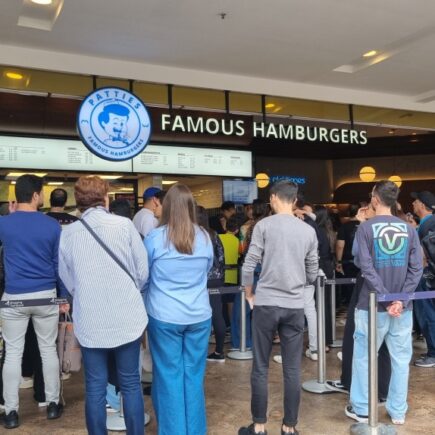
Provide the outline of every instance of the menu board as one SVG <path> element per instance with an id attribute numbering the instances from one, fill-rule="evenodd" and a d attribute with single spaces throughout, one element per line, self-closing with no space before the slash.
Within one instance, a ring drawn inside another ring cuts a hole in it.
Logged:
<path id="1" fill-rule="evenodd" d="M 249 151 L 242 151 L 227 149 L 223 150 L 219 149 L 211 149 L 187 147 L 181 147 L 158 145 L 149 145 L 144 151 L 133 159 L 133 172 L 142 173 L 176 174 L 197 175 L 224 176 L 239 177 L 252 177 L 252 153 Z"/>
<path id="2" fill-rule="evenodd" d="M 212 149 L 158 145 L 148 145 L 146 149 L 132 160 L 117 162 L 104 160 L 91 153 L 80 141 L 59 139 L 0 136 L 0 168 L 43 170 L 61 170 L 101 172 L 166 174 L 223 176 L 238 177 L 252 177 L 252 153 L 248 151 Z"/>
<path id="3" fill-rule="evenodd" d="M 7 136 L 0 136 L 0 168 L 27 169 L 60 170 L 90 171 L 131 172 L 131 161 L 115 162 L 104 160 L 91 153 L 80 141 L 74 140 L 51 139 L 41 138 L 31 138 Z"/>

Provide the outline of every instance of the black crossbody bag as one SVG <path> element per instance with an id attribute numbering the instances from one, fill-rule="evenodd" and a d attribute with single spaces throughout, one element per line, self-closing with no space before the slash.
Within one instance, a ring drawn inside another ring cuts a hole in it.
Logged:
<path id="1" fill-rule="evenodd" d="M 106 252 L 118 265 L 131 279 L 134 283 L 137 288 L 137 284 L 136 281 L 132 275 L 128 270 L 126 267 L 119 259 L 110 249 L 101 239 L 94 231 L 84 219 L 80 219 L 80 221 L 98 243 Z"/>

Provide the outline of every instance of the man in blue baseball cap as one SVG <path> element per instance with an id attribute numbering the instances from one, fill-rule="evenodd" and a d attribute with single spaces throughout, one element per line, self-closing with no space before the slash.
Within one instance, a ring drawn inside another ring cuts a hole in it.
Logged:
<path id="1" fill-rule="evenodd" d="M 157 187 L 148 187 L 143 194 L 143 208 L 137 212 L 133 219 L 133 223 L 143 238 L 147 236 L 150 231 L 158 226 L 158 220 L 161 215 L 162 204 L 164 196 L 166 192 Z"/>

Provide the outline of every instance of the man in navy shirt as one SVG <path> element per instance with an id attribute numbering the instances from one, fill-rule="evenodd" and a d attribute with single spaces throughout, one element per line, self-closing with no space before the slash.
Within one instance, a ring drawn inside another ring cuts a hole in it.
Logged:
<path id="1" fill-rule="evenodd" d="M 380 294 L 411 293 L 415 291 L 422 275 L 423 268 L 422 253 L 417 234 L 414 228 L 400 219 L 392 215 L 391 208 L 396 204 L 399 192 L 398 188 L 392 181 L 380 181 L 374 186 L 371 196 L 371 206 L 375 211 L 375 217 L 361 224 L 356 232 L 356 241 L 358 248 L 355 259 L 359 265 L 364 279 L 361 289 L 355 314 L 354 347 L 350 404 L 344 409 L 347 416 L 361 422 L 368 422 L 368 314 L 370 290 Z M 400 298 L 392 302 L 378 303 L 377 324 L 377 340 L 378 350 L 384 339 L 392 359 L 392 374 L 386 404 L 386 409 L 394 424 L 404 424 L 407 407 L 407 397 L 409 370 L 409 365 L 412 355 L 412 302 L 405 302 Z"/>
<path id="2" fill-rule="evenodd" d="M 17 179 L 15 190 L 17 202 L 16 211 L 7 216 L 0 218 L 0 240 L 3 246 L 5 275 L 5 290 L 2 301 L 27 300 L 57 297 L 56 286 L 58 282 L 58 250 L 61 228 L 55 220 L 37 211 L 43 203 L 43 179 L 27 173 Z M 25 335 L 30 317 L 32 319 L 42 357 L 46 399 L 48 403 L 47 419 L 55 419 L 61 416 L 63 407 L 59 400 L 60 389 L 59 364 L 56 348 L 59 308 L 53 305 L 45 306 L 1 309 L 2 330 L 6 348 L 6 355 L 3 371 L 5 408 L 4 427 L 11 429 L 19 426 L 18 412 L 19 402 L 18 394 L 21 377 L 21 364 L 25 341 Z"/>

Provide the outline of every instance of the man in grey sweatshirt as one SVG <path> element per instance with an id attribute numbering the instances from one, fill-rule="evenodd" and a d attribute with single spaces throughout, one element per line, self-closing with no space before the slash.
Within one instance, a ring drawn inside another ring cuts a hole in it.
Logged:
<path id="1" fill-rule="evenodd" d="M 275 214 L 258 222 L 254 228 L 251 243 L 242 268 L 242 284 L 245 288 L 247 300 L 253 309 L 252 328 L 253 352 L 253 364 L 251 378 L 251 407 L 253 422 L 250 426 L 240 428 L 239 435 L 266 434 L 268 387 L 267 383 L 269 362 L 274 334 L 277 330 L 280 336 L 284 381 L 284 415 L 282 433 L 297 434 L 296 428 L 300 398 L 300 375 L 301 355 L 303 351 L 304 305 L 303 293 L 306 284 L 314 282 L 318 272 L 318 243 L 314 229 L 293 215 L 293 211 L 297 195 L 298 185 L 292 182 L 283 181 L 273 185 L 270 191 L 270 205 Z M 259 262 L 263 267 L 254 295 L 252 290 L 254 277 L 254 270 Z"/>

